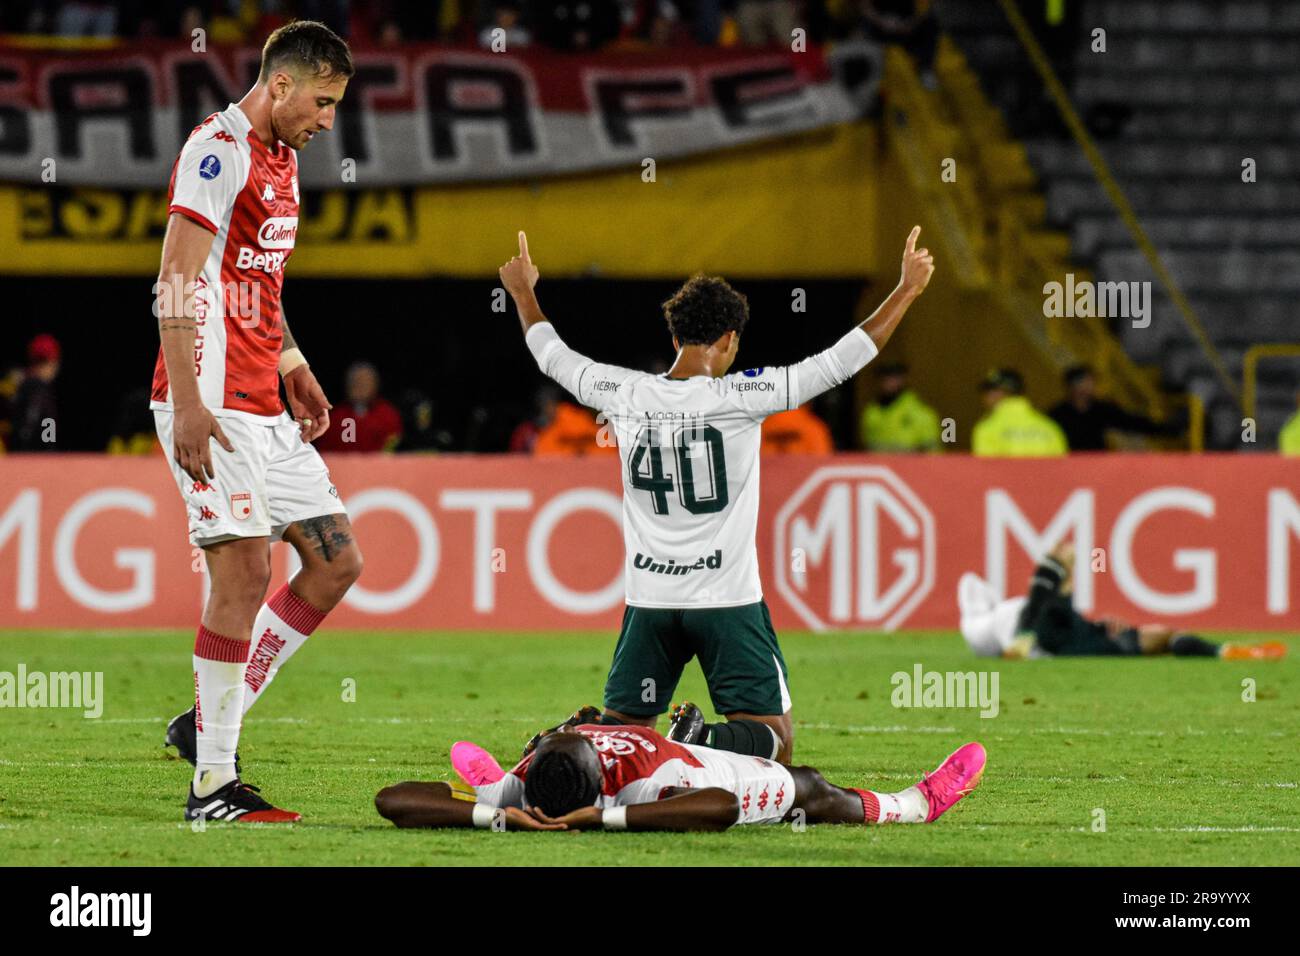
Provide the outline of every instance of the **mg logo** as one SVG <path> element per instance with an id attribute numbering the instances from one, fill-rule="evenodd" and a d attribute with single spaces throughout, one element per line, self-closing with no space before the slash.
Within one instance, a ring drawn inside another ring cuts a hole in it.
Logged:
<path id="1" fill-rule="evenodd" d="M 892 630 L 902 623 L 933 588 L 935 569 L 934 517 L 912 490 L 888 468 L 868 465 L 827 466 L 814 472 L 780 509 L 775 526 L 775 579 L 780 593 L 812 630 L 866 625 Z"/>

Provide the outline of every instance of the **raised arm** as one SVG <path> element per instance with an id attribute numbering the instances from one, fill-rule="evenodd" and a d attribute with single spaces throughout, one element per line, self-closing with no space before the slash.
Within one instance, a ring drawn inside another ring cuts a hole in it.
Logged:
<path id="1" fill-rule="evenodd" d="M 917 249 L 916 245 L 921 229 L 919 225 L 913 228 L 906 241 L 899 282 L 880 306 L 859 326 L 872 340 L 877 352 L 884 347 L 909 307 L 926 288 L 934 270 L 933 258 L 927 248 Z"/>
<path id="2" fill-rule="evenodd" d="M 172 456 L 194 481 L 206 482 L 215 476 L 209 440 L 215 437 L 228 452 L 233 448 L 214 416 L 202 403 L 195 366 L 196 314 L 196 283 L 211 249 L 214 233 L 183 215 L 174 212 L 168 219 L 158 281 L 155 287 L 155 308 L 175 419 Z"/>
<path id="3" fill-rule="evenodd" d="M 787 368 L 784 382 L 779 376 L 774 390 L 759 395 L 755 408 L 759 413 L 768 414 L 796 407 L 845 382 L 869 363 L 891 337 L 909 307 L 925 289 L 933 272 L 933 260 L 928 250 L 915 248 L 921 227 L 915 226 L 907 238 L 899 282 L 882 304 L 866 319 L 831 347 Z"/>
<path id="4" fill-rule="evenodd" d="M 519 253 L 499 270 L 502 283 L 515 302 L 526 344 L 544 374 L 556 382 L 584 405 L 602 410 L 606 408 L 604 401 L 618 392 L 618 386 L 639 374 L 627 369 L 596 362 L 566 345 L 541 310 L 534 292 L 539 273 L 530 256 L 526 234 L 520 230 L 518 234 Z M 601 391 L 600 384 L 613 384 L 612 389 Z"/>
<path id="5" fill-rule="evenodd" d="M 499 269 L 499 273 L 503 286 L 515 302 L 519 314 L 522 330 L 526 335 L 533 326 L 548 321 L 542 312 L 535 295 L 534 290 L 540 274 L 530 258 L 526 234 L 521 230 L 518 234 L 519 254 Z"/>

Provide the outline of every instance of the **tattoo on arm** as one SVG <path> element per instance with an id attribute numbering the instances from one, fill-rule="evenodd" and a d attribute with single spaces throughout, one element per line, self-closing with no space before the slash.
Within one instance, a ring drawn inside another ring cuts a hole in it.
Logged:
<path id="1" fill-rule="evenodd" d="M 341 515 L 324 515 L 303 520 L 296 523 L 313 550 L 326 562 L 331 561 L 353 542 L 347 518 Z"/>
<path id="2" fill-rule="evenodd" d="M 282 340 L 282 353 L 298 347 L 295 339 L 282 312 L 281 318 Z"/>

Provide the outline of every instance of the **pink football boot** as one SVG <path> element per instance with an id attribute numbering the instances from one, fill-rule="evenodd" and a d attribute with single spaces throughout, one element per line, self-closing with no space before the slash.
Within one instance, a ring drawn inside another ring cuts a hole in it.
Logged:
<path id="1" fill-rule="evenodd" d="M 924 777 L 917 787 L 925 797 L 929 806 L 926 822 L 932 822 L 947 811 L 977 786 L 986 766 L 987 755 L 984 747 L 979 742 L 971 742 L 964 745 L 954 752 L 934 771 Z"/>
<path id="2" fill-rule="evenodd" d="M 497 782 L 506 774 L 492 755 L 480 746 L 468 741 L 461 741 L 453 744 L 450 753 L 453 770 L 470 786 L 476 788 Z"/>

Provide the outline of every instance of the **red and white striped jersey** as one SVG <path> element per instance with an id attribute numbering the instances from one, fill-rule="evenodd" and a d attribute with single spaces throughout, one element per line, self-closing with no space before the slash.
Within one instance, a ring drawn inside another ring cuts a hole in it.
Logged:
<path id="1" fill-rule="evenodd" d="M 258 138 L 241 108 L 235 104 L 210 116 L 192 131 L 174 166 L 169 189 L 169 212 L 179 214 L 213 232 L 215 239 L 195 287 L 196 336 L 194 360 L 202 402 L 216 414 L 243 416 L 271 424 L 283 411 L 279 395 L 278 370 L 282 344 L 281 295 L 285 265 L 294 248 L 299 212 L 298 164 L 295 151 L 279 140 L 270 148 Z M 153 382 L 151 408 L 170 408 L 170 391 L 161 348 Z"/>
<path id="2" fill-rule="evenodd" d="M 779 816 L 788 810 L 795 795 L 793 783 L 784 767 L 769 760 L 673 742 L 651 728 L 626 726 L 580 725 L 575 729 L 593 742 L 599 757 L 604 778 L 599 807 L 624 806 L 654 802 L 664 797 L 668 788 L 720 788 L 735 794 L 742 802 L 742 823 L 761 814 Z M 504 786 L 492 786 L 489 802 L 497 806 L 524 806 L 523 786 L 533 754 L 528 755 L 503 778 Z M 483 800 L 485 788 L 479 788 L 479 798 Z"/>

